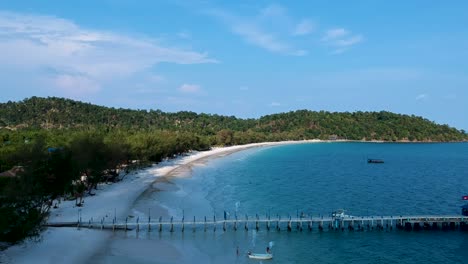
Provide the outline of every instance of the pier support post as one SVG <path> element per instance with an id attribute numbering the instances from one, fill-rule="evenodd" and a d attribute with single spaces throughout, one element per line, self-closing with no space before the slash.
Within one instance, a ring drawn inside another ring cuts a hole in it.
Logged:
<path id="1" fill-rule="evenodd" d="M 208 231 L 207 230 L 207 219 L 205 215 L 204 220 L 204 232 Z"/>
<path id="2" fill-rule="evenodd" d="M 196 230 L 196 220 L 194 215 L 193 220 L 193 232 L 197 231 Z"/>
<path id="3" fill-rule="evenodd" d="M 138 234 L 139 230 L 139 217 L 137 217 L 137 226 L 136 231 Z"/>
<path id="4" fill-rule="evenodd" d="M 148 220 L 148 232 L 151 232 L 151 218 L 149 215 Z"/>
<path id="5" fill-rule="evenodd" d="M 292 222 L 291 224 L 292 220 L 291 222 L 291 216 L 289 216 L 289 219 L 287 227 L 288 232 L 292 231 Z"/>
<path id="6" fill-rule="evenodd" d="M 255 227 L 258 232 L 259 230 L 259 224 L 258 220 L 259 220 L 258 214 L 256 214 L 256 219 L 255 226 L 257 227 Z"/>
<path id="7" fill-rule="evenodd" d="M 213 226 L 213 231 L 216 232 L 216 216 L 214 215 L 213 219 L 213 223 L 214 227 Z"/>
<path id="8" fill-rule="evenodd" d="M 174 229 L 173 218 L 171 215 L 170 223 L 171 227 L 170 228 L 170 232 L 174 232 Z"/>
<path id="9" fill-rule="evenodd" d="M 267 217 L 267 220 L 266 225 L 267 231 L 270 231 L 270 215 L 268 213 Z"/>
<path id="10" fill-rule="evenodd" d="M 246 219 L 244 227 L 245 230 L 248 231 L 248 217 L 246 214 Z"/>
<path id="11" fill-rule="evenodd" d="M 278 232 L 281 230 L 280 225 L 281 216 L 278 215 L 278 219 L 276 223 L 276 228 Z"/>
<path id="12" fill-rule="evenodd" d="M 237 213 L 235 216 L 234 229 L 234 231 L 237 231 L 237 223 L 238 219 L 237 218 Z"/>
<path id="13" fill-rule="evenodd" d="M 162 217 L 159 217 L 159 232 L 162 232 Z"/>

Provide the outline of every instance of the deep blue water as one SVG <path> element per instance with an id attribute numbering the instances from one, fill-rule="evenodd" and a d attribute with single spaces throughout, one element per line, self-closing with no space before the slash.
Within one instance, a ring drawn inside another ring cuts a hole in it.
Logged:
<path id="1" fill-rule="evenodd" d="M 378 215 L 460 214 L 461 196 L 468 195 L 468 144 L 461 143 L 437 144 L 338 143 L 313 143 L 288 145 L 251 149 L 210 161 L 204 166 L 194 167 L 189 178 L 171 179 L 180 189 L 176 192 L 155 192 L 151 199 L 168 206 L 177 217 L 181 217 L 183 211 L 188 220 L 195 215 L 199 219 L 205 216 L 212 218 L 214 213 L 221 220 L 224 211 L 228 212 L 231 218 L 236 214 L 243 218 L 246 213 L 251 217 L 256 214 L 265 215 L 268 211 L 271 215 L 294 216 L 300 211 L 310 215 L 327 215 L 335 209 L 344 208 L 351 215 Z M 127 235 L 124 239 L 137 239 L 146 243 L 150 247 L 160 241 L 173 242 L 194 258 L 192 263 L 258 263 L 242 255 L 237 257 L 234 252 L 238 245 L 242 253 L 249 249 L 262 253 L 270 241 L 274 241 L 274 259 L 270 263 L 468 263 L 468 233 L 457 231 L 446 232 L 435 231 L 406 232 L 402 231 L 336 232 L 301 231 L 285 232 L 267 231 L 263 226 L 258 233 L 251 229 L 247 232 L 243 230 L 223 232 L 219 225 L 216 232 L 199 230 L 185 233 L 154 232 L 138 238 Z M 367 164 L 367 158 L 377 158 L 385 160 L 385 164 Z"/>

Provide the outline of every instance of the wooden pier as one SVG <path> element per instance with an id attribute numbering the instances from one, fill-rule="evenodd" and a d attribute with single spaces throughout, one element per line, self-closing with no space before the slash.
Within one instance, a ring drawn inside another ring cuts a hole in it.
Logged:
<path id="1" fill-rule="evenodd" d="M 172 217 L 168 219 L 159 218 L 155 220 L 150 217 L 144 220 L 138 218 L 126 219 L 118 222 L 115 218 L 109 221 L 106 217 L 96 221 L 92 219 L 85 221 L 78 220 L 73 222 L 48 222 L 43 226 L 54 227 L 68 227 L 119 230 L 134 230 L 137 232 L 144 230 L 148 232 L 153 231 L 166 231 L 173 232 L 178 231 L 182 232 L 187 231 L 200 231 L 204 232 L 221 230 L 225 232 L 230 230 L 235 231 L 242 229 L 247 231 L 250 229 L 272 231 L 310 231 L 314 230 L 321 231 L 329 230 L 342 231 L 403 230 L 409 231 L 430 230 L 439 230 L 446 231 L 453 230 L 468 231 L 468 217 L 460 215 L 449 215 L 443 216 L 428 215 L 406 216 L 364 216 L 360 217 L 356 216 L 334 217 L 283 217 L 279 216 L 273 217 L 267 216 L 261 218 L 257 214 L 253 217 L 245 216 L 242 220 L 241 218 L 216 220 L 215 216 L 211 219 L 204 218 L 200 219 L 193 218 L 189 220 L 184 219 L 176 220 Z"/>

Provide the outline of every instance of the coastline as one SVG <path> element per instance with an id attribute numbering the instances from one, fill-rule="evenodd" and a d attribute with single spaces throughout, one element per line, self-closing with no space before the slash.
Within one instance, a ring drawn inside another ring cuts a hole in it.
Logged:
<path id="1" fill-rule="evenodd" d="M 178 177 L 182 172 L 201 161 L 224 156 L 240 151 L 252 148 L 291 144 L 315 143 L 328 142 L 319 140 L 305 140 L 301 141 L 288 141 L 256 143 L 225 147 L 217 147 L 207 151 L 194 152 L 161 162 L 148 168 L 133 172 L 128 175 L 120 182 L 109 184 L 100 184 L 94 196 L 85 196 L 84 207 L 75 207 L 75 201 L 62 201 L 57 209 L 51 209 L 48 221 L 55 222 L 77 221 L 81 215 L 82 222 L 87 222 L 90 218 L 97 219 L 103 218 L 111 222 L 114 216 L 118 219 L 127 218 L 135 201 L 157 180 L 166 177 Z M 111 236 L 112 232 L 88 229 L 84 228 L 79 230 L 72 228 L 46 228 L 40 235 L 39 240 L 28 240 L 20 244 L 12 246 L 0 253 L 0 262 L 5 263 L 56 263 L 60 262 L 73 263 L 85 263 L 101 249 L 105 247 L 106 243 Z M 160 214 L 164 214 L 162 207 Z"/>

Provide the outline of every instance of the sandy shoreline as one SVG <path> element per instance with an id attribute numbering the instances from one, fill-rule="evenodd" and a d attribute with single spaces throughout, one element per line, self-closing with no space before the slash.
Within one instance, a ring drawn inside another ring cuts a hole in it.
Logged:
<path id="1" fill-rule="evenodd" d="M 65 201 L 60 204 L 59 208 L 51 210 L 48 222 L 55 222 L 77 221 L 80 215 L 83 222 L 103 218 L 111 222 L 114 216 L 118 219 L 123 219 L 128 216 L 134 203 L 148 188 L 154 182 L 160 177 L 172 177 L 180 175 L 185 171 L 205 160 L 228 155 L 235 152 L 256 147 L 273 146 L 278 145 L 323 142 L 319 140 L 308 140 L 306 141 L 293 141 L 258 143 L 220 148 L 214 148 L 208 151 L 190 153 L 158 164 L 126 176 L 123 181 L 113 184 L 100 184 L 95 196 L 87 196 L 83 207 L 75 207 L 75 201 Z M 7 263 L 84 263 L 105 245 L 112 233 L 104 231 L 83 229 L 78 230 L 73 228 L 48 228 L 42 233 L 39 241 L 27 241 L 22 244 L 13 246 L 0 253 L 0 262 Z M 162 215 L 167 214 L 162 207 L 157 214 Z"/>

